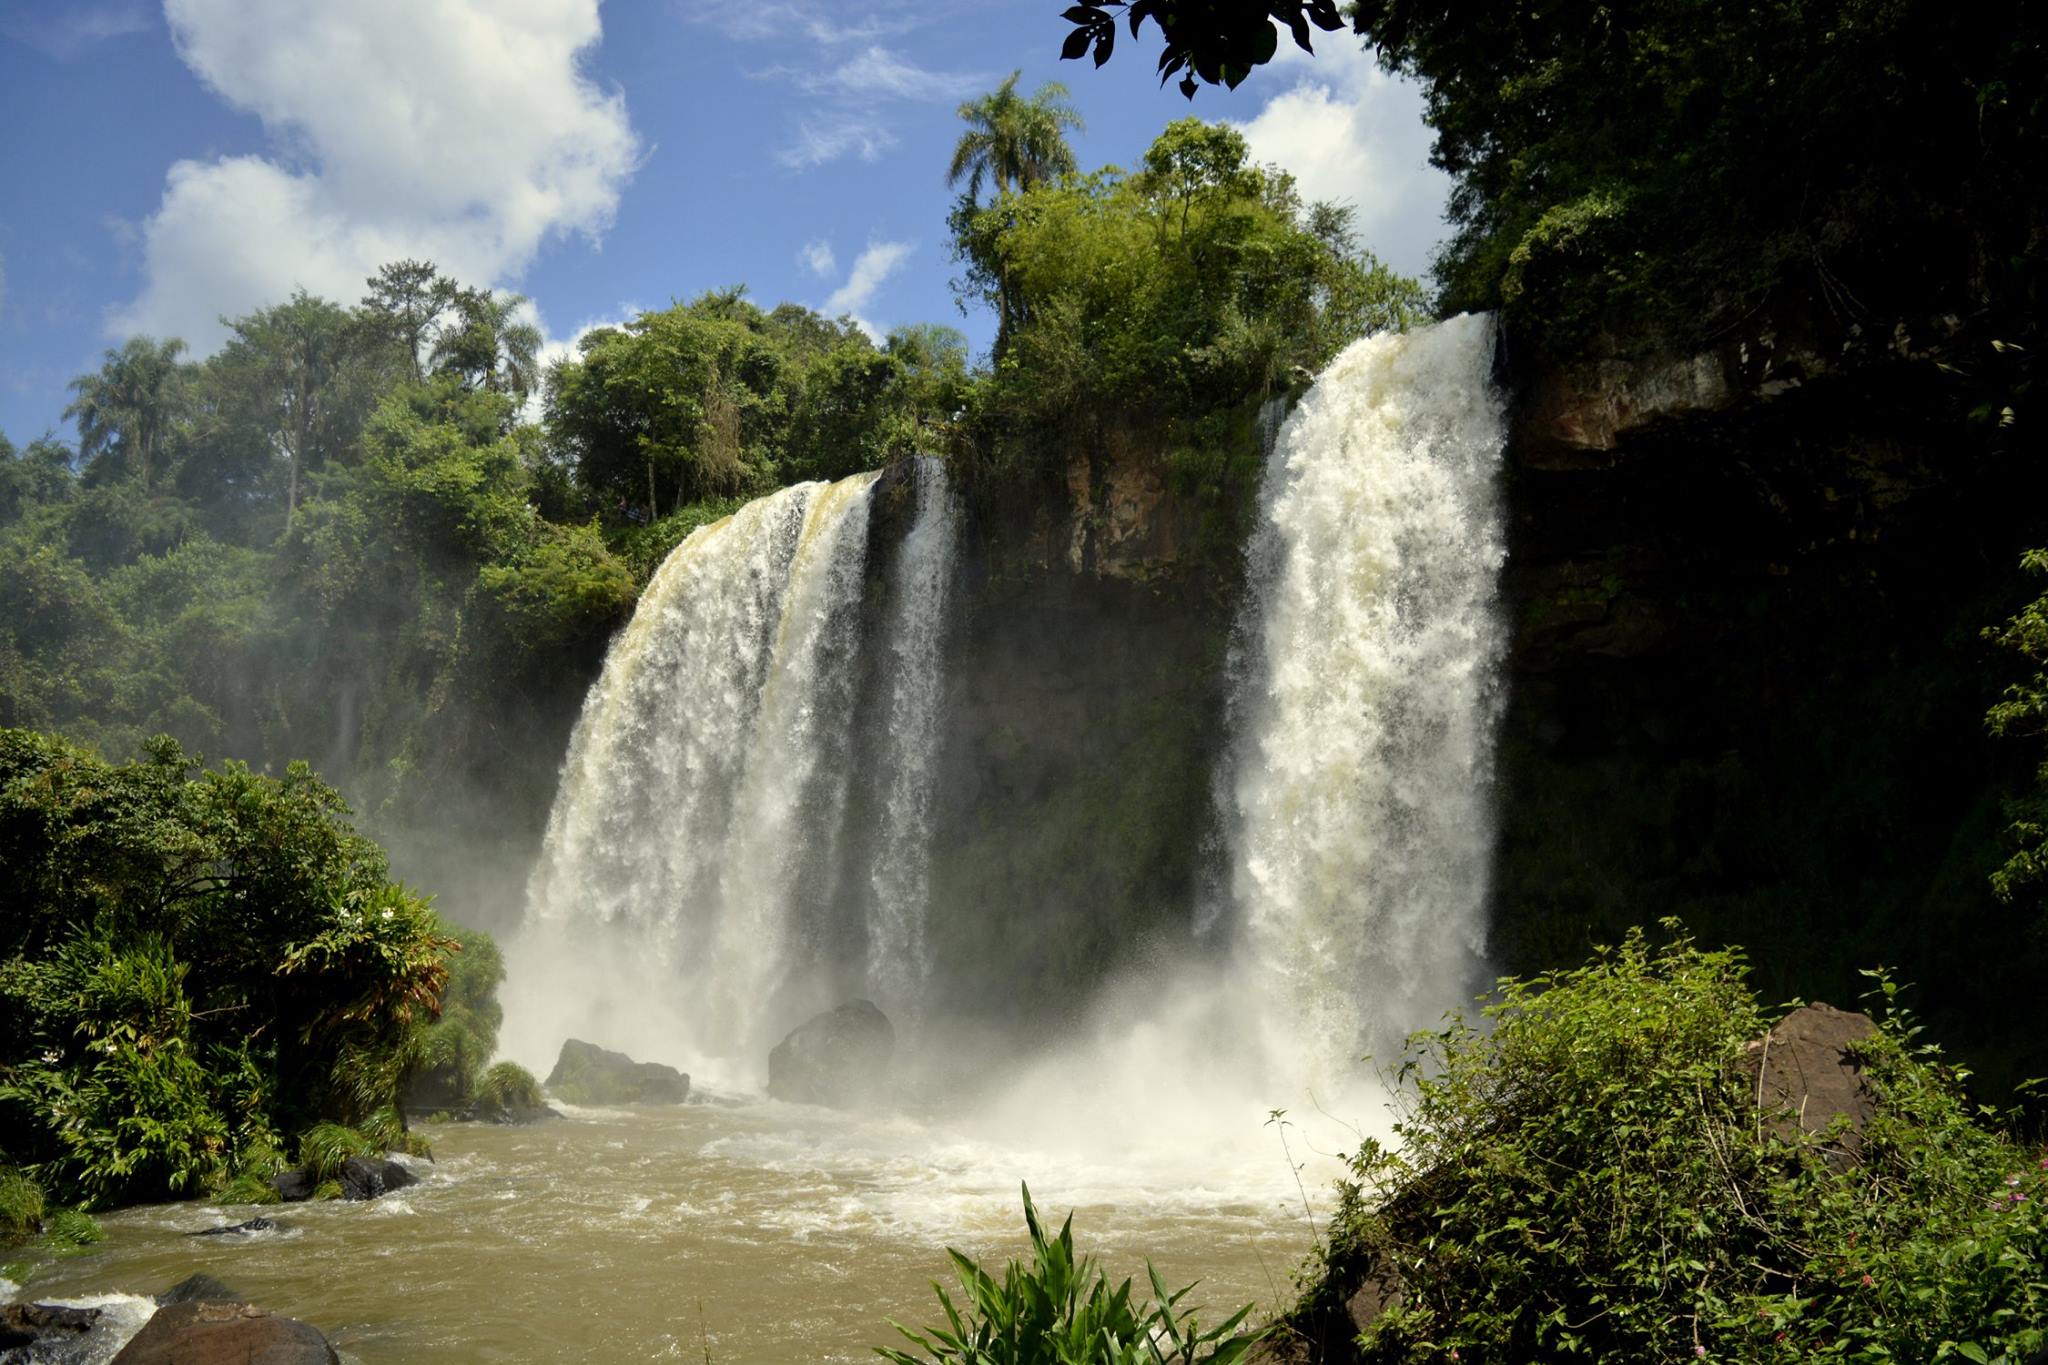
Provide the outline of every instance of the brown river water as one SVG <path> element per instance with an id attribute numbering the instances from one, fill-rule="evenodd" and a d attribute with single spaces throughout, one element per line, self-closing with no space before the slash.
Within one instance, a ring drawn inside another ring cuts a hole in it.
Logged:
<path id="1" fill-rule="evenodd" d="M 1291 1296 L 1293 1273 L 1310 1248 L 1310 1215 L 1326 1216 L 1333 1163 L 1251 1114 L 1203 1132 L 1153 1124 L 1150 1139 L 1116 1140 L 1115 1124 L 1058 1123 L 1016 1143 L 1030 1116 L 1000 1113 L 955 1132 L 908 1117 L 853 1116 L 769 1101 L 628 1110 L 567 1109 L 565 1120 L 524 1127 L 427 1125 L 436 1160 L 414 1162 L 421 1184 L 372 1202 L 224 1208 L 199 1202 L 124 1210 L 104 1217 L 107 1239 L 89 1252 L 38 1264 L 17 1298 L 103 1302 L 139 1318 L 146 1305 L 92 1296 L 154 1294 L 195 1271 L 208 1271 L 260 1305 L 321 1327 L 347 1362 L 710 1361 L 719 1363 L 872 1360 L 874 1345 L 899 1344 L 887 1320 L 918 1326 L 941 1320 L 931 1281 L 952 1282 L 945 1245 L 997 1263 L 1024 1246 L 1018 1182 L 1029 1179 L 1037 1205 L 1054 1221 L 1073 1210 L 1078 1247 L 1142 1285 L 1148 1255 L 1173 1288 L 1196 1279 L 1205 1319 L 1255 1301 L 1264 1316 Z M 277 1231 L 213 1238 L 183 1234 L 259 1215 L 275 1218 Z"/>

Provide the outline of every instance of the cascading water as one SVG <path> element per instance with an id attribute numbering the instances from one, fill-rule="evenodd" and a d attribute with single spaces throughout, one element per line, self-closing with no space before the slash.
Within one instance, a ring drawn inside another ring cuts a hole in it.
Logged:
<path id="1" fill-rule="evenodd" d="M 907 1011 L 921 978 L 926 864 L 943 618 L 957 532 L 954 501 L 936 461 L 916 462 L 917 516 L 890 569 L 884 667 L 890 728 L 882 774 L 857 773 L 864 589 L 877 473 L 787 488 L 693 534 L 665 561 L 609 656 L 572 737 L 508 984 L 508 1046 L 536 1063 L 576 1029 L 742 1075 L 755 1069 L 783 1028 L 848 996 L 872 992 Z M 879 786 L 877 830 L 865 839 L 848 837 L 847 806 L 860 781 Z M 846 866 L 872 845 L 873 868 Z"/>
<path id="2" fill-rule="evenodd" d="M 1416 332 L 1375 336 L 1353 344 L 1326 370 L 1286 423 L 1268 462 L 1237 649 L 1231 747 L 1222 790 L 1243 989 L 1259 1006 L 1270 1056 L 1310 1057 L 1312 1067 L 1341 1068 L 1367 1051 L 1390 1058 L 1408 1033 L 1468 996 L 1481 948 L 1493 829 L 1488 789 L 1505 631 L 1494 596 L 1506 548 L 1495 478 L 1504 435 L 1502 402 L 1489 380 L 1493 341 L 1490 318 L 1465 316 Z"/>
<path id="3" fill-rule="evenodd" d="M 874 900 L 869 925 L 867 973 L 871 991 L 899 1016 L 916 1017 L 930 967 L 925 921 L 928 911 L 932 816 L 943 684 L 941 662 L 959 536 L 951 487 L 941 464 L 921 461 L 917 476 L 917 520 L 899 550 L 893 599 L 883 647 L 888 690 L 887 726 L 881 779 L 885 785 L 881 828 L 870 879 Z"/>

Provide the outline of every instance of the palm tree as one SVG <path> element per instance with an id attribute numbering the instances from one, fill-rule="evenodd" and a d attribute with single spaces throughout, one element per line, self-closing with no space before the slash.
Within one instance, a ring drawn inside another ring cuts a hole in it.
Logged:
<path id="1" fill-rule="evenodd" d="M 482 289 L 462 289 L 455 299 L 456 325 L 442 332 L 434 345 L 433 358 L 437 368 L 459 374 L 474 385 L 495 392 L 506 392 L 522 402 L 538 384 L 537 354 L 543 338 L 537 327 L 519 318 L 518 311 L 527 301 L 524 296 L 508 293 L 499 296 Z"/>
<path id="2" fill-rule="evenodd" d="M 88 460 L 103 453 L 112 454 L 129 473 L 139 475 L 146 489 L 152 482 L 157 460 L 170 430 L 180 414 L 185 389 L 183 368 L 178 359 L 187 347 L 176 338 L 159 342 L 137 335 L 118 349 L 107 349 L 100 372 L 77 377 L 68 386 L 78 395 L 63 413 L 78 423 L 80 460 Z"/>
<path id="3" fill-rule="evenodd" d="M 1078 168 L 1064 131 L 1085 129 L 1082 119 L 1067 101 L 1069 92 L 1062 83 L 1048 82 L 1026 99 L 1015 90 L 1022 71 L 1016 71 L 991 93 L 959 105 L 958 114 L 969 127 L 961 136 L 946 176 L 949 187 L 965 180 L 969 200 L 977 199 L 985 179 L 992 182 L 998 194 L 1027 189 Z"/>

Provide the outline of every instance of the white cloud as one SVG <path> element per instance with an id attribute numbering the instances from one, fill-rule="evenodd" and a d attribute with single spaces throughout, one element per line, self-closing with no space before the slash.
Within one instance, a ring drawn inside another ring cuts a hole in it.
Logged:
<path id="1" fill-rule="evenodd" d="M 815 92 L 834 92 L 857 96 L 869 95 L 910 100 L 943 100 L 961 98 L 987 86 L 987 79 L 979 74 L 930 71 L 897 58 L 879 46 L 870 46 L 848 61 L 802 78 L 804 87 Z"/>
<path id="2" fill-rule="evenodd" d="M 808 170 L 852 155 L 871 163 L 898 143 L 889 107 L 899 102 L 930 103 L 959 100 L 993 83 L 985 73 L 931 70 L 899 55 L 877 41 L 932 24 L 932 0 L 710 0 L 683 0 L 682 10 L 687 20 L 710 27 L 737 43 L 773 43 L 778 56 L 797 51 L 803 60 L 750 71 L 754 79 L 780 83 L 792 96 L 794 133 L 773 155 L 786 169 Z"/>
<path id="3" fill-rule="evenodd" d="M 831 276 L 836 270 L 836 256 L 830 243 L 821 239 L 806 244 L 799 252 L 799 262 L 810 272 L 821 277 Z"/>
<path id="4" fill-rule="evenodd" d="M 804 169 L 825 164 L 848 154 L 857 155 L 862 161 L 872 163 L 897 142 L 895 135 L 882 125 L 857 115 L 840 115 L 829 121 L 807 118 L 800 124 L 794 141 L 777 152 L 777 161 L 791 169 Z"/>
<path id="5" fill-rule="evenodd" d="M 0 35 L 25 44 L 59 60 L 69 60 L 100 42 L 146 31 L 153 25 L 144 0 L 127 0 L 123 3 L 103 5 L 50 5 L 38 14 L 35 0 L 31 0 L 0 16 Z"/>
<path id="6" fill-rule="evenodd" d="M 1305 199 L 1350 203 L 1356 210 L 1355 224 L 1361 243 L 1404 274 L 1426 273 L 1434 246 L 1444 235 L 1443 213 L 1450 181 L 1427 162 L 1432 133 L 1422 121 L 1423 99 L 1419 86 L 1383 71 L 1372 57 L 1344 34 L 1319 35 L 1314 57 L 1283 43 L 1283 57 L 1266 70 L 1272 75 L 1298 71 L 1298 83 L 1270 100 L 1256 117 L 1241 126 L 1256 161 L 1276 163 L 1294 175 Z"/>
<path id="7" fill-rule="evenodd" d="M 829 316 L 850 315 L 870 338 L 879 340 L 878 329 L 861 315 L 880 288 L 911 254 L 915 244 L 908 242 L 876 242 L 870 244 L 855 261 L 844 284 L 829 297 L 823 311 Z"/>
<path id="8" fill-rule="evenodd" d="M 845 15 L 832 16 L 826 4 L 798 0 L 741 0 L 686 0 L 682 7 L 688 20 L 714 27 L 729 37 L 741 41 L 772 41 L 786 44 L 795 33 L 816 43 L 828 45 L 870 41 L 882 36 L 905 31 L 916 23 L 914 16 L 868 14 L 851 23 L 843 22 Z"/>
<path id="9" fill-rule="evenodd" d="M 237 0 L 165 0 L 180 57 L 231 105 L 258 115 L 281 150 L 278 154 L 177 162 L 169 171 L 161 208 L 140 227 L 146 282 L 140 296 L 110 319 L 110 331 L 184 336 L 204 353 L 221 340 L 218 314 L 234 315 L 283 298 L 296 287 L 352 302 L 377 266 L 399 257 L 428 257 L 465 282 L 496 283 L 518 276 L 547 238 L 576 231 L 595 238 L 608 225 L 640 152 L 620 95 L 599 90 L 578 68 L 578 54 L 601 38 L 596 0 L 279 0 L 253 8 Z"/>

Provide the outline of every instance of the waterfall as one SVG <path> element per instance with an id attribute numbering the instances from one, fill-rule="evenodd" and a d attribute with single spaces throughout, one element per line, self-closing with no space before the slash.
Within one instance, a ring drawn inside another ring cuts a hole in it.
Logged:
<path id="1" fill-rule="evenodd" d="M 1353 344 L 1328 368 L 1285 424 L 1268 459 L 1237 640 L 1228 763 L 1220 783 L 1239 959 L 1274 1053 L 1313 1054 L 1313 1064 L 1342 1067 L 1366 1052 L 1394 1059 L 1406 1034 L 1468 996 L 1484 941 L 1484 912 L 1493 835 L 1489 788 L 1505 630 L 1495 598 L 1505 546 L 1496 477 L 1504 431 L 1502 402 L 1490 381 L 1493 332 L 1489 318 L 1465 316 L 1416 332 L 1375 336 Z"/>
<path id="2" fill-rule="evenodd" d="M 870 520 L 880 474 L 788 487 L 694 533 L 669 555 L 611 650 L 576 726 L 535 873 L 507 1000 L 530 1021 L 529 1054 L 539 1061 L 566 1033 L 585 1028 L 612 1045 L 659 1034 L 652 1045 L 728 1072 L 757 1067 L 781 1032 L 813 1011 L 868 993 L 913 1017 L 926 970 L 924 925 L 944 620 L 958 534 L 956 504 L 939 463 L 920 459 L 909 470 L 916 511 L 905 539 L 890 553 L 877 642 L 863 644 L 863 600 L 869 585 Z M 878 698 L 863 699 L 864 649 L 880 649 Z M 873 828 L 848 829 L 857 790 Z M 880 743 L 856 742 L 868 730 L 882 731 Z"/>
<path id="3" fill-rule="evenodd" d="M 926 459 L 917 466 L 917 517 L 913 528 L 900 547 L 883 647 L 888 696 L 882 779 L 885 785 L 881 826 L 870 880 L 874 897 L 867 956 L 869 987 L 895 1014 L 915 1018 L 931 966 L 926 936 L 933 802 L 943 686 L 941 659 L 959 532 L 955 501 L 943 465 Z"/>

